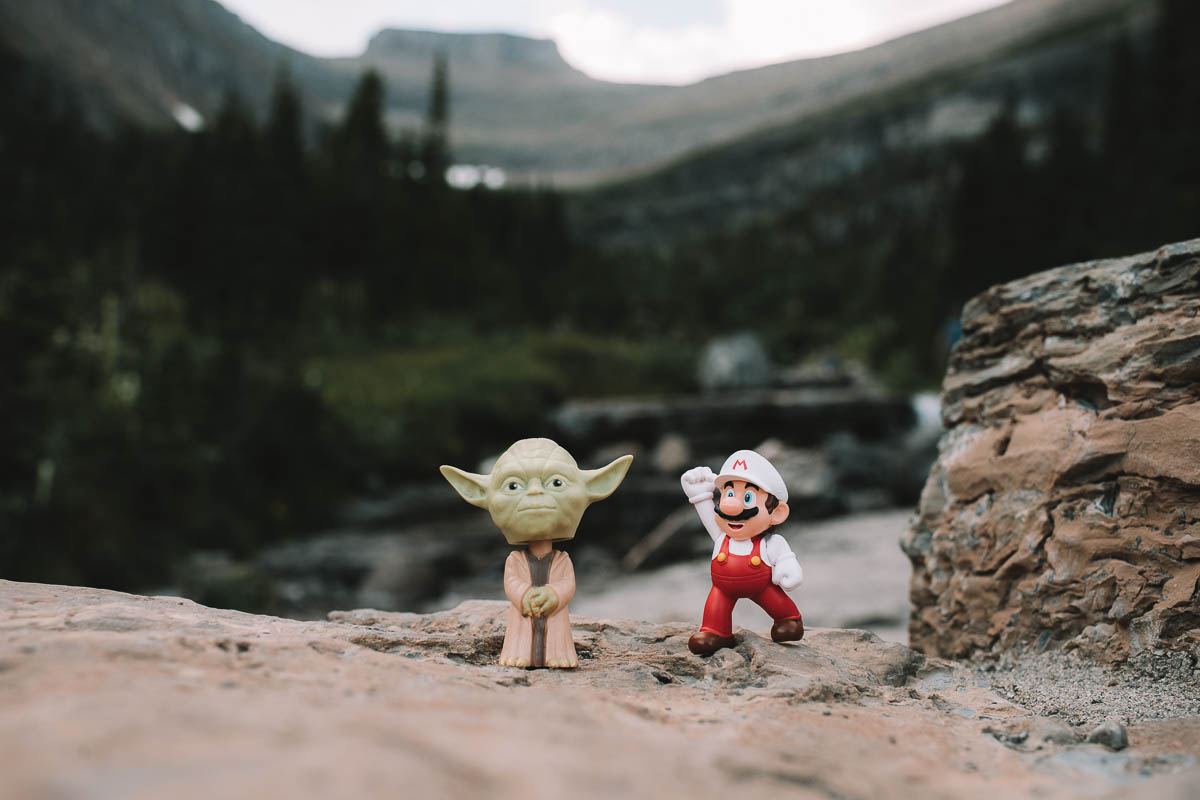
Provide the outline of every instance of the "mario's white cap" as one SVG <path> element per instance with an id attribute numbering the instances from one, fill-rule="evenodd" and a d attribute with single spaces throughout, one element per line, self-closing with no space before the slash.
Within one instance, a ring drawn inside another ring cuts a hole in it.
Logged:
<path id="1" fill-rule="evenodd" d="M 739 450 L 728 457 L 715 480 L 717 486 L 723 479 L 735 479 L 747 481 L 754 484 L 778 498 L 781 503 L 787 503 L 788 497 L 787 489 L 780 474 L 768 460 L 753 450 Z"/>

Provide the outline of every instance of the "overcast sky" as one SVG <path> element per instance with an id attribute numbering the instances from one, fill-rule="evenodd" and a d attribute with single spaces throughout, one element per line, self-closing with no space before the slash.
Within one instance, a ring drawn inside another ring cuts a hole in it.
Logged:
<path id="1" fill-rule="evenodd" d="M 620 82 L 687 83 L 737 69 L 861 48 L 954 18 L 1004 4 L 1004 0 L 223 0 L 225 5 L 267 35 L 300 50 L 319 56 L 358 55 L 374 32 L 389 27 L 458 32 L 505 32 L 555 39 L 565 60 L 595 78 Z"/>

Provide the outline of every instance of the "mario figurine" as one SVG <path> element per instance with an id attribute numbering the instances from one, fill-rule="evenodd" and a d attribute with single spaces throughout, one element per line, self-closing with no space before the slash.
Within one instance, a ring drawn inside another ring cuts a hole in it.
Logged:
<path id="1" fill-rule="evenodd" d="M 689 638 L 688 647 L 694 654 L 705 656 L 738 643 L 732 634 L 732 612 L 737 599 L 750 598 L 775 620 L 770 633 L 775 642 L 799 641 L 804 633 L 801 613 L 785 591 L 795 589 L 803 582 L 803 570 L 783 536 L 772 533 L 774 527 L 783 523 L 789 514 L 787 489 L 780 474 L 768 460 L 752 450 L 740 450 L 728 457 L 717 476 L 707 467 L 696 467 L 682 474 L 680 483 L 714 542 L 711 571 L 713 585 L 706 602 L 701 630 Z"/>

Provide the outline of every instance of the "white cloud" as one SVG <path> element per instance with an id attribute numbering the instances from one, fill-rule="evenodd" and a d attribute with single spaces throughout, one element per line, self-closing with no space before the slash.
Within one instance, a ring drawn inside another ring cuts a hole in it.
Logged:
<path id="1" fill-rule="evenodd" d="M 561 53 L 568 62 L 596 78 L 621 82 L 688 83 L 712 74 L 726 71 L 732 62 L 721 57 L 722 29 L 712 26 L 694 25 L 668 30 L 652 27 L 640 27 L 601 8 L 585 7 L 555 15 L 550 22 L 550 35 L 558 44 Z"/>
<path id="2" fill-rule="evenodd" d="M 685 83 L 733 70 L 857 49 L 964 15 L 1003 4 L 1006 0 L 751 0 L 724 0 L 725 14 L 720 24 L 681 24 L 670 29 L 645 27 L 606 11 L 601 2 L 574 2 L 571 9 L 551 17 L 550 30 L 568 61 L 594 77 L 604 80 Z"/>
<path id="3" fill-rule="evenodd" d="M 609 0 L 442 0 L 438 3 L 390 0 L 224 0 L 225 4 L 268 35 L 314 55 L 341 56 L 359 54 L 372 34 L 386 26 L 451 31 L 501 31 L 554 38 L 567 61 L 594 77 L 619 82 L 686 83 L 733 70 L 864 47 L 953 18 L 1003 4 L 1007 0 L 718 0 L 705 0 L 655 0 L 651 14 L 638 3 Z"/>
<path id="4" fill-rule="evenodd" d="M 550 10 L 560 4 L 552 0 L 505 0 L 502 4 L 489 0 L 443 0 L 439 2 L 417 2 L 409 0 L 219 0 L 229 9 L 265 34 L 304 52 L 323 57 L 353 56 L 361 53 L 372 35 L 387 27 L 429 30 L 473 32 L 505 32 L 538 36 L 547 36 L 545 22 Z"/>

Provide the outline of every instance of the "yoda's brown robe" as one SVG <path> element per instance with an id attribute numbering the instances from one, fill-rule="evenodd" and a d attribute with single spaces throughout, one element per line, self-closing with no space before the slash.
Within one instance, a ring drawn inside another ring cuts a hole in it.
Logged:
<path id="1" fill-rule="evenodd" d="M 521 606 L 525 593 L 534 585 L 526 549 L 511 552 L 505 564 L 504 577 L 505 592 L 510 602 L 507 614 L 507 629 L 501 655 L 501 660 L 515 658 L 523 659 L 532 666 L 542 666 L 549 662 L 566 662 L 574 668 L 578 663 L 573 643 L 567 605 L 575 593 L 575 579 L 572 562 L 566 552 L 553 550 L 543 558 L 550 559 L 547 584 L 555 591 L 559 604 L 544 621 L 544 659 L 536 646 L 540 641 L 535 620 L 522 614 Z"/>

